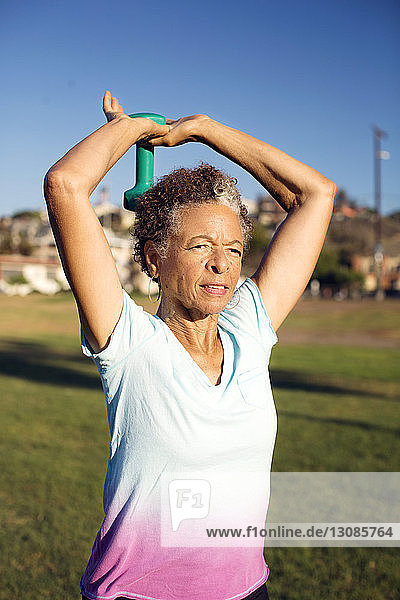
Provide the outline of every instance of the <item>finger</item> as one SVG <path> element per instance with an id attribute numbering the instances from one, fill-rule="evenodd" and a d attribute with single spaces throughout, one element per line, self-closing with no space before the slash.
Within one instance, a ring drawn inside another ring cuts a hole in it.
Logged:
<path id="1" fill-rule="evenodd" d="M 175 137 L 168 132 L 167 134 L 153 137 L 148 140 L 148 143 L 152 145 L 153 146 L 171 146 L 175 145 L 174 139 Z"/>
<path id="2" fill-rule="evenodd" d="M 171 141 L 169 136 L 170 130 L 170 125 L 160 125 L 157 129 L 157 131 L 146 139 L 146 144 L 153 146 L 159 146 L 168 145 Z"/>
<path id="3" fill-rule="evenodd" d="M 111 93 L 107 90 L 106 89 L 103 99 L 103 111 L 110 110 L 111 106 L 111 102 L 110 101 L 111 97 Z"/>
<path id="4" fill-rule="evenodd" d="M 156 147 L 162 146 L 165 147 L 176 147 L 185 144 L 188 140 L 181 141 L 177 142 L 172 140 L 166 140 L 165 137 L 161 137 L 163 138 L 156 138 L 149 140 L 146 144 Z"/>
<path id="5" fill-rule="evenodd" d="M 163 135 L 162 137 L 158 137 L 150 139 L 146 141 L 146 145 L 148 145 L 152 147 L 162 146 L 163 144 Z"/>
<path id="6" fill-rule="evenodd" d="M 117 98 L 115 97 L 112 98 L 111 107 L 112 111 L 117 112 L 122 112 L 123 110 Z"/>
<path id="7" fill-rule="evenodd" d="M 157 146 L 168 145 L 168 141 L 169 141 L 167 137 L 168 133 L 166 134 L 160 134 L 158 131 L 157 133 L 151 136 L 147 137 L 145 143 L 148 144 Z"/>
<path id="8" fill-rule="evenodd" d="M 163 137 L 167 135 L 171 130 L 171 125 L 163 125 L 154 123 L 155 132 L 152 135 L 155 137 Z"/>
<path id="9" fill-rule="evenodd" d="M 167 118 L 166 119 L 166 124 L 170 124 L 169 125 L 176 123 L 176 120 L 171 119 Z"/>

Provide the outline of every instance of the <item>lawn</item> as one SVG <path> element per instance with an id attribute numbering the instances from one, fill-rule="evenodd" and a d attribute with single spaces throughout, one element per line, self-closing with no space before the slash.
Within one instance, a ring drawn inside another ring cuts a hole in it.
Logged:
<path id="1" fill-rule="evenodd" d="M 51 298 L 35 295 L 25 298 L 0 297 L 0 406 L 2 423 L 0 485 L 1 517 L 0 540 L 0 599 L 45 600 L 79 600 L 79 581 L 102 517 L 102 490 L 108 453 L 108 436 L 102 390 L 95 366 L 80 353 L 75 307 L 70 293 Z M 302 300 L 278 332 L 279 342 L 272 351 L 271 375 L 278 414 L 278 435 L 273 468 L 277 471 L 398 471 L 400 459 L 399 414 L 400 386 L 400 305 L 394 301 L 379 303 L 372 301 L 346 302 Z M 366 548 L 271 548 L 266 550 L 266 558 L 271 570 L 269 589 L 271 600 L 310 600 L 317 599 L 392 600 L 399 598 L 398 549 Z"/>

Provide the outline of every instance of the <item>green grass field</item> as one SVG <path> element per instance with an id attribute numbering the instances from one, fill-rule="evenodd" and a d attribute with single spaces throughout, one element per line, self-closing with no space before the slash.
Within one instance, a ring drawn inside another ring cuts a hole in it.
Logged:
<path id="1" fill-rule="evenodd" d="M 51 298 L 35 295 L 25 298 L 0 297 L 0 360 L 1 458 L 0 599 L 52 600 L 79 600 L 79 580 L 87 561 L 95 535 L 102 519 L 102 493 L 109 443 L 103 396 L 96 368 L 80 351 L 75 307 L 70 293 Z M 399 471 L 400 458 L 399 413 L 400 389 L 400 304 L 394 301 L 377 304 L 372 301 L 337 303 L 333 301 L 301 301 L 277 333 L 280 340 L 272 352 L 271 375 L 278 414 L 278 435 L 273 468 L 277 471 Z M 392 600 L 400 598 L 399 551 L 395 548 L 271 548 L 266 550 L 266 558 L 271 570 L 269 589 L 271 600 L 312 600 L 317 599 Z"/>

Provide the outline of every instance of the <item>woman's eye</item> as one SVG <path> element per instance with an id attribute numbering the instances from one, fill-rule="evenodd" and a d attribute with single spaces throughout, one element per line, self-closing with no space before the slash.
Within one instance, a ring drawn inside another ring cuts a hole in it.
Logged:
<path id="1" fill-rule="evenodd" d="M 205 243 L 206 244 L 198 244 L 190 248 L 191 249 L 197 249 L 202 250 L 206 249 L 206 250 L 210 249 L 210 245 Z M 242 254 L 240 250 L 236 248 L 228 248 L 228 251 L 231 253 L 240 257 L 242 256 Z"/>

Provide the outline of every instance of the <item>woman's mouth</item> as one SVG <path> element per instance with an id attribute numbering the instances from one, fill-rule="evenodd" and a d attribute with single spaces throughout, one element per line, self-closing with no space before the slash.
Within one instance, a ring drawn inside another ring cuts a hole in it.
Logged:
<path id="1" fill-rule="evenodd" d="M 212 295 L 219 296 L 223 296 L 227 293 L 228 289 L 228 287 L 224 285 L 220 284 L 204 284 L 199 286 L 208 293 Z"/>

